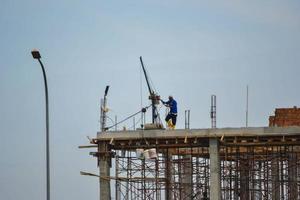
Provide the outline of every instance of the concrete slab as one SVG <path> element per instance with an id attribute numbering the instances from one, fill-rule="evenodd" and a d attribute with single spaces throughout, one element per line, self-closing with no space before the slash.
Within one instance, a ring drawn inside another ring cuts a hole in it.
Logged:
<path id="1" fill-rule="evenodd" d="M 192 129 L 186 130 L 188 129 L 166 130 L 147 130 L 125 131 L 117 131 L 97 132 L 97 139 L 101 141 L 105 141 L 113 139 L 116 140 L 131 140 L 144 138 L 155 139 L 163 139 L 186 138 L 184 137 L 193 138 L 205 138 L 222 137 L 223 135 L 226 137 L 240 137 L 263 136 L 283 136 L 296 135 L 300 135 L 300 126 L 295 126 L 291 127 L 266 127 L 230 128 L 205 129 Z"/>

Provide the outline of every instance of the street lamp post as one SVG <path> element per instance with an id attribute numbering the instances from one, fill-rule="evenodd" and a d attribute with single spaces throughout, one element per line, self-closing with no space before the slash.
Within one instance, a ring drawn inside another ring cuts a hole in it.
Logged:
<path id="1" fill-rule="evenodd" d="M 46 112 L 46 182 L 47 196 L 47 200 L 50 200 L 50 161 L 49 142 L 49 111 L 48 94 L 48 90 L 46 74 L 43 64 L 41 61 L 41 56 L 38 50 L 35 49 L 31 51 L 33 58 L 38 60 L 42 69 L 43 73 L 45 90 L 45 94 Z"/>

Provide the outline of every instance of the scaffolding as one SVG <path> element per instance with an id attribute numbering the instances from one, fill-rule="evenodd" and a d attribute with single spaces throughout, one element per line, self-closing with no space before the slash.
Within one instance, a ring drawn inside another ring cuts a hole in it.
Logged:
<path id="1" fill-rule="evenodd" d="M 210 149 L 210 140 L 215 140 L 218 144 L 220 191 L 220 198 L 225 200 L 229 199 L 238 200 L 257 200 L 264 199 L 295 200 L 300 199 L 300 134 L 264 135 L 252 136 L 237 134 L 242 136 L 232 136 L 220 137 L 204 136 L 200 138 L 191 136 L 169 138 L 161 137 L 155 137 L 144 139 L 131 137 L 127 140 L 117 140 L 116 137 L 112 140 L 93 140 L 99 147 L 105 144 L 106 148 L 92 154 L 98 157 L 101 164 L 101 158 L 105 157 L 106 162 L 111 166 L 110 173 L 100 177 L 112 185 L 111 190 L 111 199 L 122 200 L 140 199 L 147 200 L 169 200 L 173 199 L 184 200 L 196 199 L 194 200 L 217 199 L 211 197 L 211 190 L 216 187 L 215 183 L 211 182 L 212 174 L 212 159 Z M 150 159 L 140 158 L 136 151 L 139 148 L 147 149 L 156 148 L 157 157 Z"/>
<path id="2" fill-rule="evenodd" d="M 159 153 L 157 158 L 148 160 L 136 158 L 136 153 L 132 151 L 117 151 L 115 159 L 115 177 L 115 198 L 127 200 L 134 199 L 156 200 L 165 199 L 209 199 L 209 168 L 208 147 L 193 147 L 187 151 L 179 148 L 173 149 L 167 149 Z M 300 155 L 299 146 L 293 146 L 247 147 L 221 147 L 222 151 L 221 162 L 221 179 L 222 199 L 279 199 L 283 200 L 290 199 L 295 200 L 300 199 Z M 168 151 L 174 151 L 170 154 Z"/>
<path id="3" fill-rule="evenodd" d="M 200 156 L 208 153 L 208 149 L 205 147 L 201 148 L 196 148 L 185 149 L 179 148 L 171 149 L 167 148 L 159 152 L 156 159 L 140 159 L 136 157 L 136 152 L 132 151 L 117 151 L 115 158 L 115 173 L 116 177 L 115 182 L 116 187 L 115 194 L 116 199 L 123 199 L 127 200 L 132 199 L 145 199 L 149 200 L 168 199 L 203 199 L 209 191 L 209 159 L 201 157 Z M 190 185 L 191 181 L 194 185 Z M 187 152 L 191 152 L 188 155 Z"/>
<path id="4" fill-rule="evenodd" d="M 293 200 L 300 199 L 300 164 L 299 160 L 300 152 L 300 145 L 284 145 L 268 146 L 248 146 L 222 147 L 223 153 L 221 157 L 221 172 L 222 194 L 222 199 L 275 199 L 286 200 L 290 199 Z"/>

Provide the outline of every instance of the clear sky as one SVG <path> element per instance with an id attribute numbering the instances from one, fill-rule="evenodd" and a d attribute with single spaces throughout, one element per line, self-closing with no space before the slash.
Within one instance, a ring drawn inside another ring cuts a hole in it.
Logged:
<path id="1" fill-rule="evenodd" d="M 217 127 L 240 127 L 245 125 L 245 112 L 246 84 L 250 87 L 249 104 L 249 126 L 268 126 L 268 118 L 276 107 L 285 107 L 300 106 L 299 80 L 300 68 L 300 2 L 291 0 L 211 1 L 145 0 L 110 1 L 92 0 L 88 1 L 80 0 L 1 0 L 0 9 L 0 165 L 0 199 L 11 200 L 39 200 L 45 198 L 45 145 L 44 90 L 42 72 L 38 63 L 32 59 L 30 52 L 32 48 L 39 48 L 47 71 L 50 100 L 50 119 L 52 199 L 67 200 L 98 199 L 98 182 L 96 178 L 79 176 L 79 171 L 83 170 L 97 173 L 96 159 L 89 156 L 89 150 L 79 150 L 76 146 L 88 143 L 86 136 L 94 137 L 99 129 L 99 105 L 105 86 L 110 85 L 109 97 L 110 117 L 117 115 L 120 120 L 140 109 L 140 69 L 139 56 L 142 56 L 155 86 L 160 95 L 165 99 L 171 93 L 177 101 L 179 108 L 178 127 L 184 127 L 184 109 L 191 109 L 191 128 L 210 128 L 209 110 L 211 93 L 217 95 Z M 145 82 L 143 80 L 143 105 L 148 104 Z"/>

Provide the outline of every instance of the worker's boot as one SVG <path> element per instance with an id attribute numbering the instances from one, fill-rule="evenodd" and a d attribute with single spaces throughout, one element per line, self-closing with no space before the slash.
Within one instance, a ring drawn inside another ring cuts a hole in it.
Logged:
<path id="1" fill-rule="evenodd" d="M 172 129 L 173 125 L 171 118 L 167 123 L 168 128 L 171 129 Z"/>
<path id="2" fill-rule="evenodd" d="M 171 120 L 171 124 L 170 129 L 173 130 L 175 129 L 175 126 L 172 122 Z"/>

